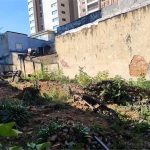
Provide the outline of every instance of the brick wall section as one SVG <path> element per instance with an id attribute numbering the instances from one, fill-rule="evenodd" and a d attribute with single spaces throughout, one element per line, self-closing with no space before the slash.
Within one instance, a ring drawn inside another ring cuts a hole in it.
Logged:
<path id="1" fill-rule="evenodd" d="M 65 74 L 71 77 L 78 73 L 79 66 L 84 68 L 84 69 L 89 75 L 94 76 L 100 71 L 108 70 L 111 77 L 112 77 L 118 74 L 125 78 L 131 78 L 130 73 L 131 71 L 129 66 L 131 62 L 135 55 L 141 56 L 148 64 L 150 60 L 150 34 L 149 30 L 150 24 L 149 18 L 150 14 L 150 7 L 149 5 L 133 11 L 118 15 L 112 18 L 105 20 L 90 28 L 86 28 L 79 31 L 75 33 L 72 33 L 60 36 L 56 38 L 56 50 L 58 54 L 59 58 L 59 62 L 60 68 L 62 68 Z M 146 77 L 149 78 L 149 74 L 146 74 Z M 142 68 L 142 66 L 137 66 Z"/>

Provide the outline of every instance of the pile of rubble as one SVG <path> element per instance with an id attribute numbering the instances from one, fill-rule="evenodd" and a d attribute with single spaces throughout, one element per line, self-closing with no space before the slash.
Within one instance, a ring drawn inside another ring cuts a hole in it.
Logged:
<path id="1" fill-rule="evenodd" d="M 110 115 L 114 114 L 112 115 L 117 115 L 115 111 L 109 108 L 105 105 L 101 103 L 97 100 L 94 99 L 87 95 L 74 95 L 73 97 L 73 101 L 72 106 L 82 110 L 85 111 L 91 111 L 98 112 L 102 112 L 106 114 Z"/>

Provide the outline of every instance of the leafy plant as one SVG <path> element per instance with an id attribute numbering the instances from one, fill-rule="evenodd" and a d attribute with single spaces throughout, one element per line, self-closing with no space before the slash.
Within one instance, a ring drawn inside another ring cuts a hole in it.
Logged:
<path id="1" fill-rule="evenodd" d="M 1 114 L 0 122 L 4 123 L 13 122 L 17 122 L 15 123 L 20 126 L 24 125 L 27 121 L 28 122 L 31 117 L 27 110 L 22 106 L 19 103 L 18 105 L 18 101 L 14 101 L 14 102 L 11 100 L 9 101 L 5 100 L 7 101 L 2 101 L 0 104 L 0 116 Z"/>
<path id="2" fill-rule="evenodd" d="M 84 72 L 82 67 L 79 67 L 79 75 L 76 76 L 77 82 L 80 84 L 84 87 L 85 87 L 92 83 L 92 79 L 88 74 Z"/>
<path id="3" fill-rule="evenodd" d="M 97 124 L 97 123 L 93 121 L 92 124 L 92 128 L 95 133 L 100 133 L 101 130 L 103 125 L 101 124 Z"/>
<path id="4" fill-rule="evenodd" d="M 95 83 L 99 82 L 103 80 L 108 80 L 109 73 L 107 72 L 109 71 L 104 71 L 102 72 L 98 72 L 98 74 L 93 78 L 93 82 L 95 82 Z"/>
<path id="5" fill-rule="evenodd" d="M 10 122 L 6 124 L 0 124 L 0 136 L 18 136 L 18 134 L 23 133 L 17 130 L 11 128 L 14 127 L 15 123 L 16 122 Z"/>
<path id="6" fill-rule="evenodd" d="M 140 133 L 146 131 L 146 128 L 147 130 L 150 126 L 150 124 L 146 122 L 143 122 L 135 124 L 135 127 L 134 128 L 137 133 Z"/>
<path id="7" fill-rule="evenodd" d="M 62 126 L 60 123 L 54 122 L 49 123 L 51 124 L 46 125 L 43 129 L 38 132 L 38 138 L 37 142 L 40 143 L 46 141 L 47 141 L 47 139 L 50 135 L 54 134 L 60 130 Z"/>
<path id="8" fill-rule="evenodd" d="M 19 136 L 17 135 L 23 133 L 17 130 L 11 128 L 14 127 L 15 123 L 16 122 L 9 122 L 11 123 L 4 124 L 0 124 L 0 136 L 4 136 L 2 137 L 8 136 L 6 137 L 15 136 Z M 42 150 L 50 146 L 50 143 L 48 142 L 36 145 L 36 144 L 32 142 L 27 144 L 29 146 L 27 147 L 36 148 L 38 150 Z M 20 146 L 12 146 L 14 147 L 10 147 L 7 149 L 12 150 L 20 150 L 24 149 Z M 1 148 L 5 149 L 4 148 L 0 143 L 0 150 Z"/>
<path id="9" fill-rule="evenodd" d="M 116 144 L 117 149 L 125 149 L 126 145 L 123 141 L 120 140 L 117 144 L 117 146 Z"/>
<path id="10" fill-rule="evenodd" d="M 23 126 L 26 122 L 28 122 L 31 117 L 27 110 L 23 107 L 21 106 L 11 106 L 6 109 L 2 111 L 1 121 L 4 123 L 13 122 L 17 122 L 15 123 L 19 126 Z"/>

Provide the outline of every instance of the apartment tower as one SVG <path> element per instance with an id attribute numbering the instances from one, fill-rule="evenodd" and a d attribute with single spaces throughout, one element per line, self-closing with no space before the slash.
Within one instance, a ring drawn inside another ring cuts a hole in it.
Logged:
<path id="1" fill-rule="evenodd" d="M 78 19 L 78 13 L 77 0 L 28 0 L 28 7 L 29 17 L 30 29 L 31 35 L 34 34 L 38 33 L 42 31 L 51 30 L 57 30 L 57 27 L 66 24 L 75 20 Z"/>
<path id="2" fill-rule="evenodd" d="M 78 0 L 78 12 L 79 18 L 94 12 L 100 10 L 101 10 L 101 8 L 105 7 L 114 3 L 118 1 L 119 0 Z"/>

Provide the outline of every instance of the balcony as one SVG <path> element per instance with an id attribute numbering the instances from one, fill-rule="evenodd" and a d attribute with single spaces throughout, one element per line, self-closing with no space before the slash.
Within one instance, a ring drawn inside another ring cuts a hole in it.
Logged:
<path id="1" fill-rule="evenodd" d="M 95 3 L 88 6 L 88 11 L 91 11 L 95 9 L 98 9 L 98 2 Z"/>
<path id="2" fill-rule="evenodd" d="M 89 3 L 95 0 L 87 0 L 87 3 Z"/>

